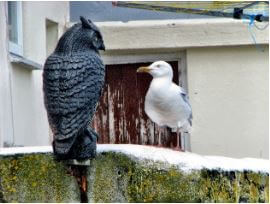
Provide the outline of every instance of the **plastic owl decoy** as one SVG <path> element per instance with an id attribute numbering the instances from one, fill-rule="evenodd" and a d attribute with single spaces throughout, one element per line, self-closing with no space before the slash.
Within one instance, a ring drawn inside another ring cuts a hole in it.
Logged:
<path id="1" fill-rule="evenodd" d="M 44 66 L 43 77 L 43 83 L 44 101 L 47 112 L 49 124 L 54 136 L 53 145 L 54 154 L 59 160 L 74 159 L 82 160 L 95 157 L 96 151 L 96 143 L 98 136 L 96 132 L 90 128 L 90 124 L 95 112 L 98 101 L 99 101 L 104 83 L 105 71 L 105 67 L 99 54 L 99 50 L 105 50 L 103 39 L 99 30 L 91 21 L 81 17 L 81 22 L 74 25 L 66 31 L 60 39 L 53 53 L 47 59 Z"/>

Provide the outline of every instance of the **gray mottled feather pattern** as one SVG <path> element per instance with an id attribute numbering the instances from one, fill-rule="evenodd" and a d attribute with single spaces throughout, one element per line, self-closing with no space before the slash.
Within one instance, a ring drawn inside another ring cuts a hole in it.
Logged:
<path id="1" fill-rule="evenodd" d="M 58 151 L 62 150 L 66 152 L 70 149 L 80 131 L 89 124 L 94 114 L 96 105 L 99 100 L 104 82 L 104 78 L 105 68 L 98 54 L 91 52 L 91 54 L 79 53 L 75 55 L 59 55 L 53 54 L 47 59 L 44 67 L 43 78 L 43 85 L 45 105 L 47 110 L 50 126 L 54 134 L 55 141 L 55 145 L 58 146 Z"/>
<path id="2" fill-rule="evenodd" d="M 187 103 L 191 110 L 191 105 L 190 105 L 188 96 L 186 92 L 185 91 L 184 92 L 182 88 L 183 93 L 182 91 L 181 94 L 181 96 L 186 103 Z M 189 118 L 188 119 L 190 126 L 192 126 L 192 120 L 193 116 L 191 111 Z"/>

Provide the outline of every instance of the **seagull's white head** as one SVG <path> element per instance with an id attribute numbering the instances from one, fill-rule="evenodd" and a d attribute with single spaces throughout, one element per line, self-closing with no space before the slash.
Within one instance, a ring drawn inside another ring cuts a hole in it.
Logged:
<path id="1" fill-rule="evenodd" d="M 146 72 L 150 74 L 155 78 L 162 77 L 164 77 L 172 79 L 173 77 L 173 73 L 171 65 L 164 61 L 157 61 L 146 67 L 139 67 L 141 68 L 137 69 L 137 72 Z"/>

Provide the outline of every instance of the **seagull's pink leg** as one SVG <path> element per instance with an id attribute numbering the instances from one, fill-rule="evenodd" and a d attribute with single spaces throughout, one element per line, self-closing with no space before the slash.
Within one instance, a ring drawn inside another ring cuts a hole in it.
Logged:
<path id="1" fill-rule="evenodd" d="M 181 151 L 182 151 L 180 145 L 180 135 L 181 137 L 180 133 L 180 129 L 181 128 L 177 127 L 177 145 L 174 149 L 174 150 Z"/>
<path id="2" fill-rule="evenodd" d="M 161 147 L 162 147 L 161 140 L 161 132 L 162 128 L 159 126 L 158 127 L 158 145 L 156 146 Z"/>

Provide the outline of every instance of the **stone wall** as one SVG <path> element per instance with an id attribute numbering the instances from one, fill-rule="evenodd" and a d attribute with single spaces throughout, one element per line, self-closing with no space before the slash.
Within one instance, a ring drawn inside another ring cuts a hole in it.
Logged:
<path id="1" fill-rule="evenodd" d="M 184 162 L 180 164 L 174 164 L 157 159 L 140 158 L 135 154 L 130 154 L 124 151 L 106 150 L 99 150 L 96 159 L 92 160 L 90 165 L 87 169 L 87 198 L 88 202 L 269 202 L 269 172 L 265 171 L 265 165 L 262 171 L 250 170 L 231 170 L 220 168 L 207 168 L 207 166 L 202 168 L 187 169 Z M 6 154 L 0 152 L 0 202 L 81 202 L 81 194 L 80 189 L 75 177 L 73 176 L 71 167 L 62 162 L 55 161 L 51 152 L 37 152 Z M 190 157 L 189 153 L 178 153 L 184 158 L 185 156 Z M 142 154 L 147 154 L 147 148 L 143 150 Z M 166 151 L 162 149 L 158 149 L 160 154 Z M 267 159 L 262 162 L 268 164 Z"/>

